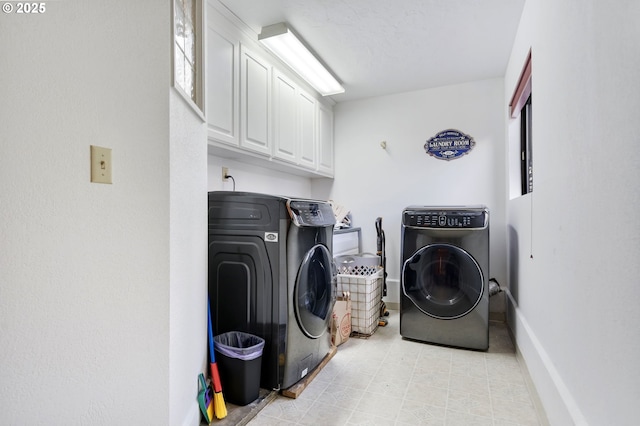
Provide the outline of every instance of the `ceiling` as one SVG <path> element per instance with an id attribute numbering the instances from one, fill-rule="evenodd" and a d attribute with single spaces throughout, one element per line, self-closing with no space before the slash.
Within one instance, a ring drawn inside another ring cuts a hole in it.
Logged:
<path id="1" fill-rule="evenodd" d="M 264 26 L 286 21 L 305 41 L 338 78 L 346 89 L 345 93 L 331 97 L 338 102 L 461 83 L 504 76 L 506 68 L 525 0 L 219 0 L 257 35 Z"/>

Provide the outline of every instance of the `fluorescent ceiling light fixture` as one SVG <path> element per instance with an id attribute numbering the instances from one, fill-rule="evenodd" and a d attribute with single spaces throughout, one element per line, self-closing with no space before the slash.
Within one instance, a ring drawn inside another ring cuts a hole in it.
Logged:
<path id="1" fill-rule="evenodd" d="M 313 54 L 309 50 L 304 44 L 285 23 L 277 23 L 263 28 L 258 38 L 262 43 L 285 63 L 289 66 L 322 95 L 325 96 L 343 93 L 345 90 L 337 80 Z"/>

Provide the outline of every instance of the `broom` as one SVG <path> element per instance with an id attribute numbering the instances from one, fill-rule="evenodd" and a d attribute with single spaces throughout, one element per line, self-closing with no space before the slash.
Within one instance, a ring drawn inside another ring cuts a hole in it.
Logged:
<path id="1" fill-rule="evenodd" d="M 214 407 L 214 413 L 217 419 L 221 419 L 227 416 L 227 411 L 224 399 L 217 365 L 215 359 L 213 334 L 211 316 L 210 304 L 208 301 L 208 334 L 210 358 L 210 363 L 211 377 L 214 393 L 213 399 Z"/>

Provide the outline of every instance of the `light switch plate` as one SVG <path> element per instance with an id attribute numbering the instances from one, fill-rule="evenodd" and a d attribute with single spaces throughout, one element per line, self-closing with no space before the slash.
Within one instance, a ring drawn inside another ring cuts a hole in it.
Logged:
<path id="1" fill-rule="evenodd" d="M 98 183 L 112 184 L 112 170 L 111 149 L 97 146 L 90 145 L 91 157 L 91 182 Z"/>

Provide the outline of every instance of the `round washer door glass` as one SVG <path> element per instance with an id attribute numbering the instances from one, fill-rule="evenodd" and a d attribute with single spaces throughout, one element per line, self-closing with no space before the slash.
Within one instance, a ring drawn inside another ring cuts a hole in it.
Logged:
<path id="1" fill-rule="evenodd" d="M 483 274 L 478 264 L 470 254 L 461 248 L 450 244 L 432 244 L 421 248 L 405 261 L 402 272 L 402 291 L 418 309 L 430 316 L 441 319 L 453 319 L 461 317 L 473 310 L 482 297 L 484 286 Z"/>
<path id="2" fill-rule="evenodd" d="M 299 269 L 294 290 L 295 304 L 294 308 L 296 318 L 301 329 L 308 337 L 317 338 L 323 335 L 328 328 L 333 306 L 334 295 L 332 290 L 336 279 L 332 258 L 328 249 L 323 245 L 318 244 L 307 252 Z"/>

